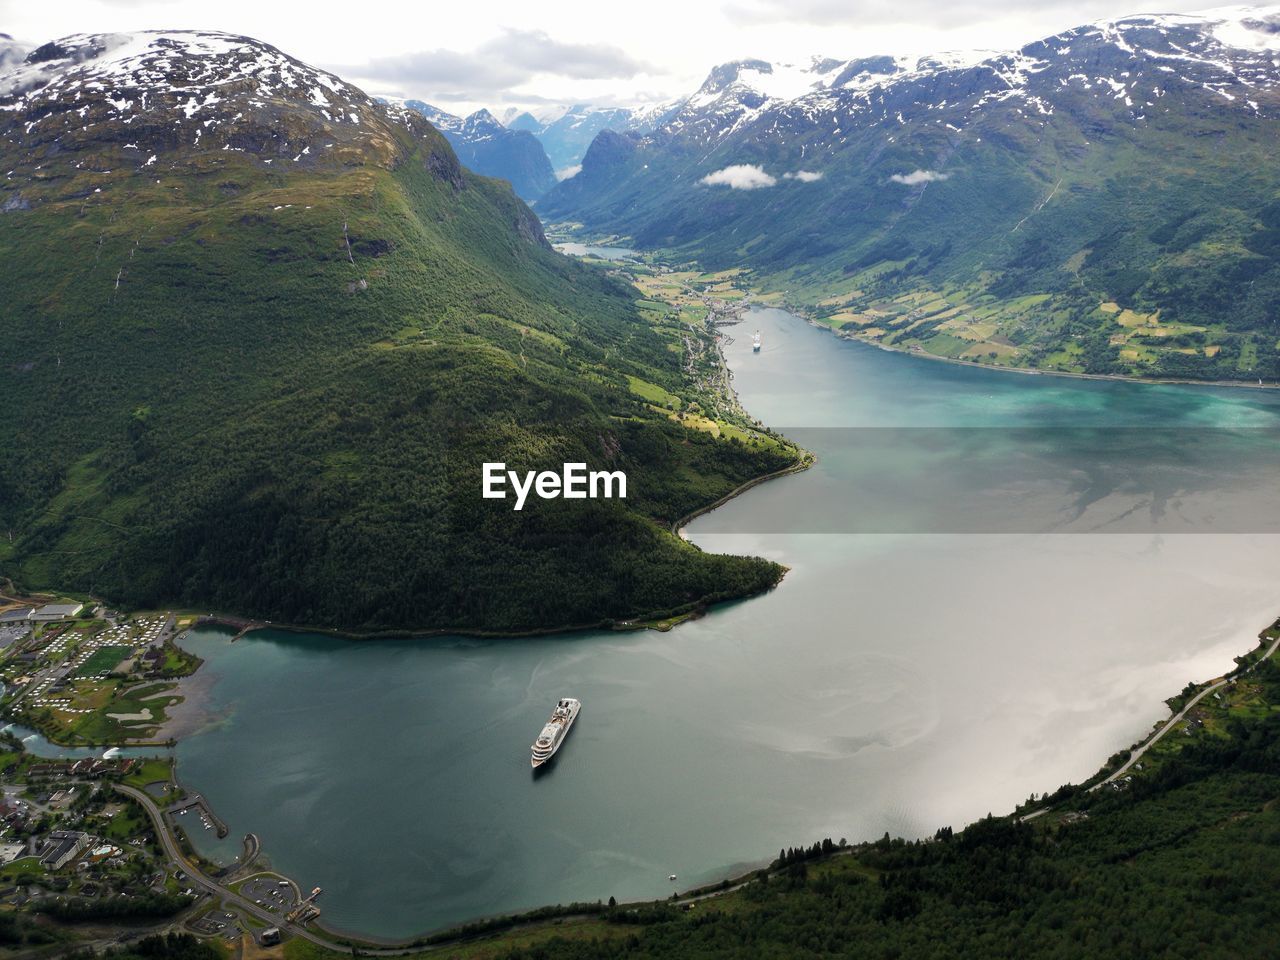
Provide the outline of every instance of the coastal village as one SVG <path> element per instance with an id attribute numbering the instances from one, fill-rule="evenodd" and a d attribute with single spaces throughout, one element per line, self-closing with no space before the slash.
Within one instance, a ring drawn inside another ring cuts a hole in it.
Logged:
<path id="1" fill-rule="evenodd" d="M 281 942 L 280 925 L 318 918 L 317 889 L 306 895 L 290 880 L 265 868 L 256 836 L 244 837 L 242 855 L 226 866 L 205 860 L 190 842 L 193 834 L 227 837 L 229 830 L 201 795 L 186 791 L 176 779 L 167 726 L 172 710 L 184 700 L 182 685 L 202 664 L 176 642 L 197 620 L 162 612 L 123 614 L 104 605 L 74 601 L 0 601 L 0 704 L 6 725 L 0 731 L 0 948 L 80 942 L 84 930 L 120 926 L 124 938 L 176 920 L 187 931 L 220 941 L 232 952 L 257 955 Z"/>

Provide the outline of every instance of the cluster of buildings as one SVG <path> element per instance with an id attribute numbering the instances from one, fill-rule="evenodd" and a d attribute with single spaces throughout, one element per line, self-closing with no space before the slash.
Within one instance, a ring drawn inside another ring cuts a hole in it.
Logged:
<path id="1" fill-rule="evenodd" d="M 33 764 L 27 773 L 29 779 L 53 778 L 67 777 L 77 779 L 97 779 L 108 774 L 115 773 L 126 776 L 138 762 L 132 758 L 83 758 L 78 760 L 68 761 L 55 761 Z"/>
<path id="2" fill-rule="evenodd" d="M 0 843 L 0 862 L 8 863 L 20 858 L 33 857 L 48 871 L 59 871 L 80 858 L 86 867 L 93 863 L 116 861 L 122 863 L 123 849 L 109 842 L 100 840 L 85 832 L 74 830 L 53 830 L 42 837 L 31 837 L 25 842 L 10 842 Z"/>
<path id="3" fill-rule="evenodd" d="M 31 864 L 29 872 L 40 879 L 25 891 L 4 890 L 0 894 L 17 893 L 15 903 L 57 891 L 67 892 L 69 882 L 88 892 L 98 877 L 114 878 L 129 855 L 128 848 L 94 835 L 93 824 L 108 820 L 123 808 L 121 804 L 86 792 L 95 790 L 91 782 L 106 775 L 126 775 L 136 764 L 135 759 L 89 759 L 42 762 L 18 765 L 0 792 L 0 865 L 20 861 Z M 139 839 L 129 843 L 137 848 L 145 842 Z M 50 875 L 65 870 L 60 881 Z"/>

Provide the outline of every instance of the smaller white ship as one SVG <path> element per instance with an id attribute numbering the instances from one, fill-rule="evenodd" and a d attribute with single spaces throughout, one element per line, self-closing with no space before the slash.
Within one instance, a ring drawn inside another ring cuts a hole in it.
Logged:
<path id="1" fill-rule="evenodd" d="M 560 699 L 549 720 L 532 746 L 531 763 L 532 768 L 537 769 L 550 760 L 562 745 L 581 708 L 581 702 L 573 697 Z"/>
<path id="2" fill-rule="evenodd" d="M 761 349 L 761 335 L 758 330 L 753 337 L 753 352 L 759 352 Z"/>

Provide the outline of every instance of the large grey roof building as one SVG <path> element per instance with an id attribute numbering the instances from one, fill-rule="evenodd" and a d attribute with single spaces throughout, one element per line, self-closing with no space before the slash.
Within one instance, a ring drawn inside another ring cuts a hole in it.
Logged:
<path id="1" fill-rule="evenodd" d="M 37 622 L 70 619 L 78 615 L 84 609 L 84 604 L 73 603 L 69 604 L 48 604 L 33 611 L 30 615 L 30 619 Z"/>

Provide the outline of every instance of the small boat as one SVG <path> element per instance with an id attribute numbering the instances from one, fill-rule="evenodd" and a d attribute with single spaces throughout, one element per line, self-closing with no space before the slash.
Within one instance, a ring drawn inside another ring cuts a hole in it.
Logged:
<path id="1" fill-rule="evenodd" d="M 581 702 L 573 698 L 561 698 L 547 723 L 543 728 L 531 749 L 531 765 L 535 770 L 548 762 L 555 754 L 563 743 L 581 708 Z"/>
<path id="2" fill-rule="evenodd" d="M 677 878 L 677 874 L 671 874 L 668 878 L 669 880 L 674 882 Z"/>
<path id="3" fill-rule="evenodd" d="M 761 336 L 758 330 L 753 337 L 753 352 L 760 352 L 762 343 Z"/>

